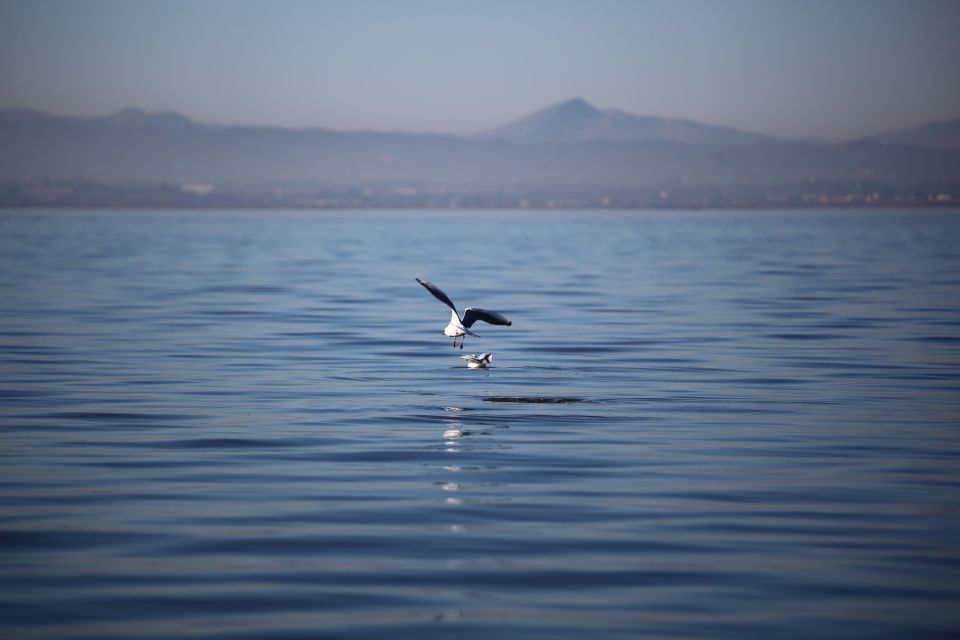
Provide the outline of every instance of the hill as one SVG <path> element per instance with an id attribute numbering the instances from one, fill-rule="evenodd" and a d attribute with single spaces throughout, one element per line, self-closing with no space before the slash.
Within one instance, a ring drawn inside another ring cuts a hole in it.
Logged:
<path id="1" fill-rule="evenodd" d="M 921 126 L 888 132 L 868 139 L 872 141 L 890 144 L 944 148 L 960 149 L 960 119 L 926 124 Z"/>

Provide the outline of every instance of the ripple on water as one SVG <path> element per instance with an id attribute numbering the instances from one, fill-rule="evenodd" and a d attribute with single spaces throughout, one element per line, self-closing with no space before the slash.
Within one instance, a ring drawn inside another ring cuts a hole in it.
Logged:
<path id="1" fill-rule="evenodd" d="M 586 402 L 583 399 L 571 397 L 548 397 L 540 396 L 536 397 L 528 396 L 489 396 L 482 399 L 487 402 L 498 403 L 531 404 L 572 404 Z"/>
<path id="2" fill-rule="evenodd" d="M 1 636 L 16 638 L 564 638 L 947 638 L 959 630 L 960 558 L 957 330 L 960 312 L 951 295 L 960 258 L 960 216 L 935 212 L 458 212 L 64 212 L 0 211 L 0 496 Z M 464 300 L 480 300 L 514 320 L 471 344 L 495 354 L 495 368 L 469 372 L 442 335 L 442 308 L 413 281 L 425 276 Z"/>

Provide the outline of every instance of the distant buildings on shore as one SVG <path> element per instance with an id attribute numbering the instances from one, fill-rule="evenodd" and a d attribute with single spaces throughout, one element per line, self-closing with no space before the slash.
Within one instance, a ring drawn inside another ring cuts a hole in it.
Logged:
<path id="1" fill-rule="evenodd" d="M 835 207 L 943 207 L 960 206 L 960 184 L 888 185 L 875 183 L 795 184 L 779 186 L 696 186 L 676 185 L 669 188 L 581 188 L 513 185 L 509 187 L 470 188 L 435 185 L 322 186 L 312 185 L 219 185 L 212 183 L 147 184 L 133 185 L 104 184 L 79 181 L 40 181 L 0 184 L 0 207 L 54 206 L 60 207 L 263 208 L 349 208 L 372 209 L 407 208 L 649 209 L 688 208 Z"/>

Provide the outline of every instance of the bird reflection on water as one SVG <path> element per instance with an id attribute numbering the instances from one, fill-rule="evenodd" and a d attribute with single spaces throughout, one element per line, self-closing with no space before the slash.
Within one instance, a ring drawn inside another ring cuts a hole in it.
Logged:
<path id="1" fill-rule="evenodd" d="M 447 452 L 457 451 L 456 447 L 460 445 L 459 439 L 472 433 L 464 430 L 462 422 L 458 420 L 450 419 L 445 419 L 444 421 L 447 428 L 443 434 Z M 458 412 L 465 410 L 460 407 L 446 407 L 445 411 Z"/>

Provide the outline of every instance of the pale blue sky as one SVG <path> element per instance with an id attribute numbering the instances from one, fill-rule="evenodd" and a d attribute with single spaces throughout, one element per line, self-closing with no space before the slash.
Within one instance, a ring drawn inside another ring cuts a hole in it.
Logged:
<path id="1" fill-rule="evenodd" d="M 836 140 L 960 116 L 960 2 L 949 0 L 754 0 L 430 1 L 56 0 L 0 0 L 0 108 L 27 107 L 78 115 L 101 115 L 134 104 L 151 110 L 172 109 L 207 122 L 450 132 L 469 132 L 492 127 L 553 103 L 578 95 L 599 106 L 646 114 L 683 117 L 771 134 Z"/>

